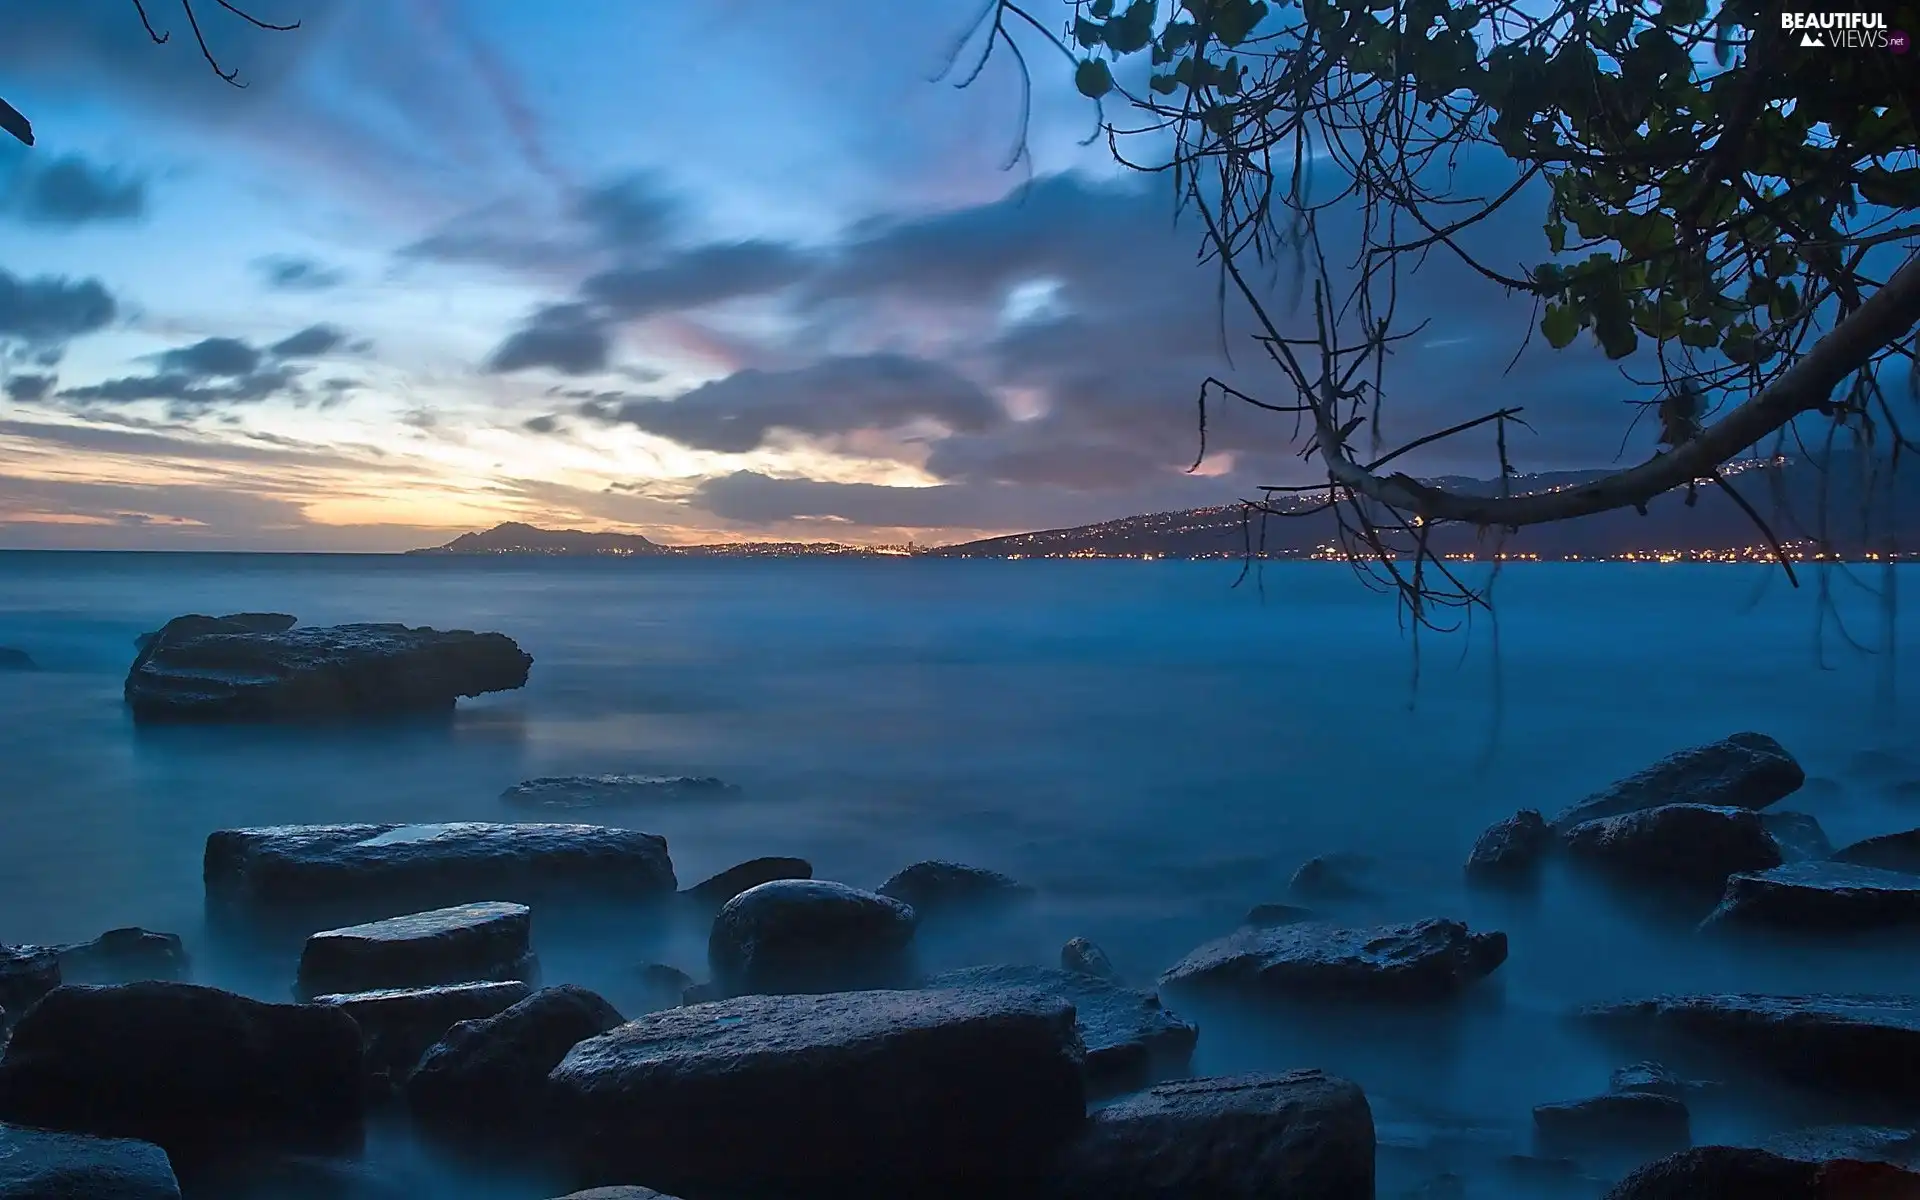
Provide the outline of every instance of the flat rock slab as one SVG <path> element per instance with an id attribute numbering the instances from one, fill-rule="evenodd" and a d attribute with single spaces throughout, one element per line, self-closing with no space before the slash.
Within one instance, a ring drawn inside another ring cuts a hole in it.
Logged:
<path id="1" fill-rule="evenodd" d="M 1912 829 L 1864 839 L 1841 849 L 1831 856 L 1835 861 L 1885 870 L 1920 873 L 1920 829 Z"/>
<path id="2" fill-rule="evenodd" d="M 650 1014 L 576 1046 L 550 1075 L 556 1118 L 579 1138 L 574 1146 L 587 1182 L 641 1178 L 692 1195 L 721 1188 L 849 1187 L 984 1186 L 1032 1175 L 1085 1121 L 1082 1052 L 1069 1003 L 1036 992 L 965 989 L 744 997 Z"/>
<path id="3" fill-rule="evenodd" d="M 218 617 L 192 616 L 175 619 L 176 633 L 185 634 L 189 629 L 201 632 L 232 632 L 281 633 L 298 625 L 298 618 L 288 613 L 229 613 Z M 162 631 L 156 630 L 138 635 L 134 640 L 135 649 L 144 651 L 160 636 Z"/>
<path id="4" fill-rule="evenodd" d="M 36 1001 L 61 984 L 62 980 L 58 953 L 53 948 L 36 946 L 0 946 L 0 1008 L 16 1019 Z"/>
<path id="5" fill-rule="evenodd" d="M 1249 997 L 1344 998 L 1418 1001 L 1451 998 L 1496 969 L 1507 957 L 1507 941 L 1504 932 L 1472 933 L 1461 921 L 1429 919 L 1409 924 L 1354 928 L 1318 923 L 1241 930 L 1198 948 L 1161 976 L 1164 987 L 1221 990 Z"/>
<path id="6" fill-rule="evenodd" d="M 773 856 L 757 858 L 740 863 L 682 891 L 681 896 L 691 903 L 710 910 L 717 910 L 737 895 L 761 884 L 782 880 L 810 880 L 813 876 L 813 865 L 805 859 Z"/>
<path id="7" fill-rule="evenodd" d="M 1920 1101 L 1920 998 L 1903 996 L 1714 994 L 1664 996 L 1576 1009 L 1576 1020 L 1628 1041 L 1659 1043 L 1677 1050 L 1709 1050 L 1731 1064 L 1769 1071 L 1782 1077 L 1828 1091 L 1889 1096 L 1908 1102 Z"/>
<path id="8" fill-rule="evenodd" d="M 677 886 L 664 837 L 632 830 L 585 824 L 509 824 L 464 822 L 414 825 L 378 824 L 283 826 L 220 830 L 208 836 L 202 872 L 210 895 L 258 906 L 321 904 L 372 905 L 400 900 L 425 906 L 463 903 L 481 895 L 526 903 L 573 898 L 644 898 L 670 895 Z"/>
<path id="9" fill-rule="evenodd" d="M 709 960 L 717 983 L 730 992 L 836 991 L 893 982 L 906 975 L 903 957 L 917 926 L 916 910 L 897 899 L 825 880 L 781 880 L 756 886 L 729 899 L 714 918 L 709 935 Z"/>
<path id="10" fill-rule="evenodd" d="M 632 774 L 603 774 L 543 777 L 522 781 L 505 789 L 499 798 L 510 804 L 542 808 L 566 810 L 622 806 L 649 802 L 715 798 L 737 793 L 740 789 L 715 777 L 659 776 Z"/>
<path id="11" fill-rule="evenodd" d="M 1920 1175 L 1886 1163 L 1851 1160 L 1808 1162 L 1773 1154 L 1765 1150 L 1724 1146 L 1705 1146 L 1679 1152 L 1639 1167 L 1608 1192 L 1604 1200 L 1859 1200 L 1909 1200 L 1920 1193 Z"/>
<path id="12" fill-rule="evenodd" d="M 929 860 L 913 864 L 895 873 L 877 889 L 878 893 L 905 903 L 922 915 L 1007 904 L 1031 898 L 1034 890 L 997 871 L 944 860 Z"/>
<path id="13" fill-rule="evenodd" d="M 1565 829 L 1562 838 L 1568 857 L 1609 873 L 1658 884 L 1720 887 L 1731 874 L 1779 867 L 1783 861 L 1782 850 L 1756 811 L 1744 808 L 1674 803 L 1584 822 Z"/>
<path id="14" fill-rule="evenodd" d="M 980 988 L 998 990 L 1026 988 L 1066 1000 L 1074 1006 L 1077 1030 L 1085 1050 L 1085 1065 L 1089 1090 L 1102 1094 L 1135 1089 L 1152 1081 L 1185 1074 L 1198 1038 L 1198 1028 L 1164 1008 L 1156 994 L 1127 988 L 1082 972 L 1033 966 L 977 966 L 938 974 L 926 980 L 927 987 L 939 989 Z"/>
<path id="15" fill-rule="evenodd" d="M 547 1076 L 576 1044 L 624 1024 L 624 1017 L 600 995 L 574 984 L 545 988 L 490 1017 L 456 1023 L 422 1056 L 406 1082 L 406 1100 L 416 1115 L 441 1122 L 475 1127 L 502 1124 L 546 1108 Z"/>
<path id="16" fill-rule="evenodd" d="M 0 1125 L 0 1200 L 180 1200 L 180 1189 L 166 1152 L 152 1143 L 130 1139 L 101 1137 Z"/>
<path id="17" fill-rule="evenodd" d="M 1369 1105 L 1359 1086 L 1317 1070 L 1300 1070 L 1279 1074 L 1193 1079 L 1163 1084 L 1094 1112 L 1080 1136 L 1061 1154 L 1049 1196 L 1065 1200 L 1274 1200 L 1281 1197 L 1321 1200 L 1372 1200 L 1375 1195 L 1375 1130 Z"/>
<path id="18" fill-rule="evenodd" d="M 1830 933 L 1920 926 L 1920 875 L 1829 861 L 1793 863 L 1766 871 L 1732 875 L 1727 881 L 1720 905 L 1703 921 L 1703 928 L 1753 928 Z"/>
<path id="19" fill-rule="evenodd" d="M 140 651 L 125 680 L 124 695 L 136 721 L 242 721 L 320 719 L 450 710 L 460 698 L 523 687 L 533 660 L 505 634 L 411 628 L 398 624 L 357 624 L 264 631 L 217 618 L 190 616 L 169 621 Z"/>
<path id="20" fill-rule="evenodd" d="M 1803 768 L 1775 739 L 1759 733 L 1742 732 L 1713 743 L 1679 751 L 1615 783 L 1561 812 L 1549 824 L 1560 833 L 1582 822 L 1669 804 L 1681 803 L 1756 809 L 1766 808 L 1799 788 L 1806 778 Z"/>
<path id="21" fill-rule="evenodd" d="M 1910 1166 L 1920 1157 L 1920 1133 L 1912 1129 L 1858 1125 L 1836 1125 L 1803 1128 L 1775 1135 L 1766 1139 L 1761 1148 L 1784 1157 L 1813 1162 L 1847 1159 L 1887 1162 Z"/>
<path id="22" fill-rule="evenodd" d="M 534 973 L 529 907 L 511 902 L 478 902 L 315 933 L 305 943 L 298 966 L 298 990 L 302 996 L 393 988 L 417 988 L 443 984 L 527 979 Z"/>
<path id="23" fill-rule="evenodd" d="M 678 1199 L 645 1187 L 633 1186 L 609 1186 L 589 1189 L 572 1193 L 556 1200 L 676 1200 Z"/>
<path id="24" fill-rule="evenodd" d="M 341 1008 L 354 1018 L 362 1032 L 369 1075 L 378 1080 L 404 1079 L 424 1054 L 458 1022 L 492 1017 L 533 994 L 526 982 L 503 981 L 416 988 L 386 989 L 316 996 L 313 1003 Z"/>
<path id="25" fill-rule="evenodd" d="M 68 985 L 51 992 L 19 1021 L 0 1061 L 0 1119 L 49 1128 L 153 1141 L 174 1155 L 270 1139 L 325 1140 L 330 1133 L 358 1129 L 364 1107 L 362 1033 L 348 1013 L 332 1007 L 265 1003 L 220 990 L 186 983 L 139 982 L 120 985 Z"/>

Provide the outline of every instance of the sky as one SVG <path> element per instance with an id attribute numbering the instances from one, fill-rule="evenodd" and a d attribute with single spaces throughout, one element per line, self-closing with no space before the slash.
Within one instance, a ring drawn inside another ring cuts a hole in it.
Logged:
<path id="1" fill-rule="evenodd" d="M 195 5 L 211 50 L 245 87 L 224 84 L 201 57 L 175 0 L 148 3 L 160 46 L 121 0 L 14 0 L 0 51 L 0 94 L 34 121 L 38 145 L 0 147 L 0 548 L 386 551 L 428 545 L 503 521 L 644 533 L 666 542 L 790 539 L 929 544 L 1238 500 L 1261 484 L 1309 482 L 1287 417 L 1217 410 L 1199 470 L 1195 395 L 1208 375 L 1287 403 L 1215 302 L 1217 276 L 1196 262 L 1198 229 L 1175 215 L 1168 179 L 1115 167 L 1064 62 L 1035 45 L 1028 161 L 1006 168 L 1021 125 L 1021 81 L 1003 54 L 966 90 L 935 79 L 979 0 L 705 0 L 685 5 L 636 0 L 252 0 L 253 15 L 300 29 L 266 33 L 205 2 Z M 1536 432 L 1513 443 L 1525 471 L 1603 466 L 1617 458 L 1635 390 L 1591 346 L 1520 354 L 1531 305 L 1438 260 L 1410 281 L 1402 308 L 1429 323 L 1390 365 L 1387 429 L 1399 441 L 1506 404 L 1526 404 Z M 1493 474 L 1492 446 L 1466 442 L 1408 460 L 1425 473 Z M 1532 207 L 1489 236 L 1519 264 L 1546 257 Z"/>

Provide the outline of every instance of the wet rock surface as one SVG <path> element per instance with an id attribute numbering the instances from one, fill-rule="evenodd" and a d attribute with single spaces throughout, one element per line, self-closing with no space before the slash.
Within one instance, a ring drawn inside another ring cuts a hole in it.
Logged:
<path id="1" fill-rule="evenodd" d="M 1539 811 L 1525 809 L 1485 829 L 1477 839 L 1469 855 L 1465 869 L 1469 881 L 1480 884 L 1502 884 L 1524 882 L 1536 876 L 1544 860 L 1555 844 L 1554 834 Z"/>
<path id="2" fill-rule="evenodd" d="M 354 1018 L 362 1033 L 367 1074 L 379 1092 L 405 1078 L 426 1051 L 459 1022 L 492 1017 L 533 994 L 524 982 L 506 981 L 417 988 L 398 988 L 316 996 L 314 1003 L 340 1008 Z"/>
<path id="3" fill-rule="evenodd" d="M 480 902 L 401 916 L 365 924 L 318 932 L 308 937 L 299 960 L 297 989 L 302 996 L 485 981 L 526 980 L 534 974 L 535 964 L 531 948 L 531 914 L 528 906 L 506 902 Z"/>
<path id="4" fill-rule="evenodd" d="M 1688 804 L 1663 805 L 1576 824 L 1561 834 L 1569 858 L 1614 875 L 1667 885 L 1720 888 L 1730 874 L 1779 867 L 1783 861 L 1780 847 L 1764 825 L 1759 813 L 1749 809 Z"/>
<path id="5" fill-rule="evenodd" d="M 1813 1162 L 1847 1159 L 1888 1162 L 1909 1166 L 1920 1160 L 1920 1133 L 1912 1129 L 1858 1125 L 1809 1127 L 1777 1134 L 1765 1140 L 1761 1148 L 1784 1157 Z"/>
<path id="6" fill-rule="evenodd" d="M 1299 867 L 1289 881 L 1289 893 L 1299 899 L 1318 902 L 1333 902 L 1365 898 L 1374 892 L 1366 881 L 1375 861 L 1369 856 L 1351 853 L 1337 853 L 1311 858 Z"/>
<path id="7" fill-rule="evenodd" d="M 539 1110 L 547 1103 L 547 1075 L 579 1042 L 620 1026 L 625 1018 L 597 993 L 572 984 L 542 989 L 489 1018 L 459 1022 L 426 1051 L 405 1081 L 405 1100 L 416 1114 L 445 1123 L 500 1124 Z"/>
<path id="8" fill-rule="evenodd" d="M 1006 965 L 965 968 L 931 976 L 925 986 L 937 989 L 1030 989 L 1072 1003 L 1076 1016 L 1076 1028 L 1085 1051 L 1085 1066 L 1089 1089 L 1102 1095 L 1127 1090 L 1186 1072 L 1198 1037 L 1198 1028 L 1163 1007 L 1156 993 L 1125 988 L 1085 973 L 1039 967 Z"/>
<path id="9" fill-rule="evenodd" d="M 1265 903 L 1252 906 L 1243 919 L 1243 925 L 1256 928 L 1267 928 L 1301 923 L 1320 919 L 1320 915 L 1310 908 L 1287 903 Z"/>
<path id="10" fill-rule="evenodd" d="M 894 983 L 905 979 L 908 971 L 904 956 L 918 923 L 916 910 L 898 899 L 825 880 L 784 880 L 762 884 L 733 897 L 714 918 L 709 937 L 709 960 L 717 982 L 730 992 L 829 991 Z"/>
<path id="11" fill-rule="evenodd" d="M 572 1151 L 584 1184 L 639 1178 L 676 1192 L 791 1188 L 802 1191 L 845 1186 L 862 1194 L 912 1194 L 913 1189 L 986 1187 L 1033 1175 L 1084 1121 L 1083 1057 L 1069 1004 L 1035 992 L 968 989 L 744 997 L 644 1016 L 574 1047 L 550 1076 L 556 1120 L 572 1137 Z"/>
<path id="12" fill-rule="evenodd" d="M 541 777 L 522 781 L 503 790 L 500 798 L 511 805 L 566 810 L 624 806 L 649 802 L 717 798 L 737 793 L 739 789 L 718 778 L 706 776 L 662 776 L 631 774 L 607 774 Z"/>
<path id="13" fill-rule="evenodd" d="M 1061 953 L 1061 969 L 1115 982 L 1119 975 L 1104 950 L 1087 938 L 1075 937 L 1064 943 Z"/>
<path id="14" fill-rule="evenodd" d="M 923 916 L 951 911 L 1007 904 L 1031 898 L 1033 890 L 1000 872 L 950 861 L 930 860 L 913 864 L 895 873 L 877 889 L 878 894 L 906 903 Z"/>
<path id="15" fill-rule="evenodd" d="M 572 1193 L 556 1200 L 676 1200 L 678 1199 L 645 1187 L 631 1186 L 611 1186 L 594 1188 Z"/>
<path id="16" fill-rule="evenodd" d="M 1691 1119 L 1686 1103 L 1673 1096 L 1645 1090 L 1624 1090 L 1576 1100 L 1543 1104 L 1532 1109 L 1537 1144 L 1544 1155 L 1577 1154 L 1592 1150 L 1663 1154 L 1688 1147 L 1691 1142 Z"/>
<path id="17" fill-rule="evenodd" d="M 191 972 L 191 960 L 179 935 L 151 931 L 138 927 L 125 927 L 106 931 L 90 941 L 62 946 L 57 949 L 62 981 L 72 983 L 116 983 L 143 980 L 184 980 Z"/>
<path id="18" fill-rule="evenodd" d="M 271 1004 L 188 983 L 140 982 L 120 985 L 71 985 L 56 989 L 20 1019 L 0 1061 L 0 1119 L 49 1128 L 154 1141 L 175 1157 L 262 1140 L 322 1141 L 359 1127 L 363 1101 L 361 1032 L 345 1011 L 316 1005 Z"/>
<path id="19" fill-rule="evenodd" d="M 268 633 L 236 621 L 191 615 L 171 620 L 141 649 L 126 678 L 124 694 L 136 721 L 249 721 L 342 718 L 401 713 L 448 711 L 462 698 L 524 686 L 533 660 L 504 634 L 410 628 L 397 624 L 353 624 L 330 627 L 296 627 Z"/>
<path id="20" fill-rule="evenodd" d="M 1556 815 L 1549 824 L 1559 833 L 1583 822 L 1670 804 L 1688 804 L 1755 809 L 1767 807 L 1795 791 L 1806 781 L 1803 768 L 1780 743 L 1765 734 L 1742 732 L 1716 742 L 1676 752 L 1594 794 Z"/>
<path id="21" fill-rule="evenodd" d="M 1372 1200 L 1375 1194 L 1375 1132 L 1369 1103 L 1358 1086 L 1316 1069 L 1282 1073 L 1194 1079 L 1163 1084 L 1092 1113 L 1083 1132 L 1060 1156 L 1046 1194 L 1063 1200 L 1177 1200 L 1202 1196 L 1218 1200 L 1264 1200 L 1271 1197 L 1311 1197 L 1315 1200 Z"/>
<path id="22" fill-rule="evenodd" d="M 1462 921 L 1429 919 L 1407 924 L 1352 928 L 1316 923 L 1241 930 L 1196 949 L 1162 976 L 1162 987 L 1230 991 L 1247 997 L 1346 998 L 1428 1002 L 1453 997 L 1498 968 L 1507 956 L 1506 936 L 1501 932 L 1472 933 Z"/>
<path id="23" fill-rule="evenodd" d="M 1886 1163 L 1841 1160 L 1813 1163 L 1779 1156 L 1764 1150 L 1723 1146 L 1704 1146 L 1676 1153 L 1636 1169 L 1606 1194 L 1606 1200 L 1792 1200 L 1905 1200 L 1920 1193 L 1920 1176 Z"/>
<path id="24" fill-rule="evenodd" d="M 762 884 L 782 880 L 809 880 L 813 878 L 813 864 L 802 858 L 771 856 L 757 858 L 740 863 L 682 891 L 681 896 L 692 904 L 715 911 L 741 893 Z"/>
<path id="25" fill-rule="evenodd" d="M 16 1019 L 36 1001 L 62 983 L 59 956 L 53 948 L 35 946 L 0 946 L 0 1007 Z"/>
<path id="26" fill-rule="evenodd" d="M 1665 996 L 1577 1009 L 1576 1020 L 1622 1040 L 1670 1047 L 1677 1053 L 1708 1051 L 1731 1066 L 1762 1071 L 1824 1091 L 1888 1097 L 1905 1102 L 1920 1102 L 1920 999 L 1902 996 L 1712 994 Z"/>
<path id="27" fill-rule="evenodd" d="M 664 837 L 631 830 L 583 824 L 510 824 L 463 822 L 413 825 L 384 824 L 299 825 L 227 829 L 208 836 L 202 869 L 209 897 L 244 905 L 266 906 L 327 905 L 360 907 L 410 903 L 425 906 L 461 904 L 483 895 L 521 903 L 580 898 L 631 899 L 669 896 L 677 886 Z"/>
<path id="28" fill-rule="evenodd" d="M 1779 845 L 1783 861 L 1787 863 L 1828 859 L 1834 854 L 1834 847 L 1818 820 L 1811 814 L 1793 810 L 1770 809 L 1761 813 L 1761 822 Z"/>
<path id="29" fill-rule="evenodd" d="M 148 1142 L 0 1125 L 0 1200 L 180 1200 L 181 1190 L 165 1150 Z"/>
<path id="30" fill-rule="evenodd" d="M 1831 856 L 1837 862 L 1910 873 L 1920 873 L 1920 828 L 1863 839 L 1840 849 Z"/>
<path id="31" fill-rule="evenodd" d="M 176 631 L 184 634 L 190 631 L 207 632 L 231 632 L 272 634 L 286 631 L 298 624 L 298 618 L 290 614 L 248 612 L 227 614 L 218 617 L 194 616 L 175 618 Z M 140 634 L 134 640 L 135 648 L 144 652 L 160 635 L 161 629 Z"/>
<path id="32" fill-rule="evenodd" d="M 1920 875 L 1836 862 L 1798 862 L 1767 871 L 1732 875 L 1727 881 L 1720 905 L 1703 921 L 1703 929 L 1755 928 L 1826 933 L 1880 930 L 1895 927 L 1920 927 Z"/>
<path id="33" fill-rule="evenodd" d="M 1686 1082 L 1659 1062 L 1643 1061 L 1618 1068 L 1610 1074 L 1610 1091 L 1621 1093 L 1634 1092 L 1646 1092 L 1683 1100 L 1689 1089 Z"/>

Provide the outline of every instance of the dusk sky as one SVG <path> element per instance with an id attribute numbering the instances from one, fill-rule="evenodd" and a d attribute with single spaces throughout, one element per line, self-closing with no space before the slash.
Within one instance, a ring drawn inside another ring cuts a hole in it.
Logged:
<path id="1" fill-rule="evenodd" d="M 197 6 L 211 46 L 249 87 L 225 86 L 201 60 L 176 3 L 148 5 L 169 44 L 153 46 L 124 0 L 26 0 L 9 6 L 0 93 L 34 121 L 39 145 L 0 150 L 0 547 L 394 550 L 505 521 L 642 532 L 670 541 L 790 538 L 929 543 L 1236 500 L 1258 484 L 1306 481 L 1284 418 L 1222 413 L 1208 461 L 1193 475 L 1195 389 L 1211 373 L 1254 391 L 1274 383 L 1242 342 L 1230 369 L 1193 226 L 1174 223 L 1167 181 L 1123 174 L 1085 138 L 1096 116 L 1037 43 L 1031 173 L 1001 169 L 1018 127 L 1019 82 L 1004 59 L 968 91 L 930 82 L 978 0 L 653 3 L 649 0 L 252 0 L 261 18 L 305 23 L 291 33 L 258 32 L 210 3 Z M 1605 465 L 1618 452 L 1632 390 L 1586 343 L 1555 356 L 1536 344 L 1506 376 L 1530 307 L 1439 263 L 1417 277 L 1406 302 L 1434 320 L 1389 376 L 1388 430 L 1402 439 L 1509 402 L 1527 404 L 1539 433 L 1515 442 L 1523 470 Z M 1489 446 L 1476 441 L 1417 461 L 1421 471 L 1492 474 Z M 1502 236 L 1515 264 L 1540 258 L 1539 208 L 1531 205 Z M 1655 434 L 1643 428 L 1627 453 L 1643 457 Z"/>

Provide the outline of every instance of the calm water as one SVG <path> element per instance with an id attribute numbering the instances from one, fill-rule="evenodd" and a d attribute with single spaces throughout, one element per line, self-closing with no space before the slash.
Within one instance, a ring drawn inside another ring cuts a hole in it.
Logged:
<path id="1" fill-rule="evenodd" d="M 201 980 L 281 1000 L 291 983 L 291 957 L 220 944 L 201 919 L 200 852 L 208 830 L 263 822 L 527 820 L 497 799 L 502 788 L 533 775 L 610 771 L 716 774 L 743 786 L 741 797 L 587 815 L 666 835 L 683 884 L 757 854 L 802 854 L 825 876 L 871 887 L 908 861 L 939 855 L 999 868 L 1041 888 L 1043 902 L 1016 921 L 928 934 L 929 966 L 992 960 L 1052 961 L 1066 936 L 1091 935 L 1132 979 L 1146 982 L 1198 942 L 1231 929 L 1251 903 L 1281 899 L 1293 868 L 1319 852 L 1359 850 L 1379 857 L 1386 894 L 1356 916 L 1456 915 L 1510 932 L 1513 950 L 1493 1000 L 1442 1026 L 1354 1028 L 1200 1012 L 1199 1073 L 1316 1064 L 1349 1073 L 1369 1089 L 1385 1143 L 1428 1137 L 1436 1122 L 1524 1131 L 1530 1105 L 1599 1091 L 1617 1057 L 1573 1039 L 1555 1018 L 1572 1003 L 1646 991 L 1716 986 L 1888 990 L 1920 986 L 1912 955 L 1712 948 L 1560 880 L 1528 907 L 1466 894 L 1459 868 L 1476 832 L 1522 805 L 1552 810 L 1672 749 L 1750 728 L 1777 735 L 1823 782 L 1789 804 L 1817 814 L 1836 843 L 1920 822 L 1892 791 L 1848 773 L 1857 751 L 1906 744 L 1912 725 L 1886 695 L 1920 696 L 1914 667 L 1830 645 L 1816 660 L 1814 588 L 1793 592 L 1758 567 L 1511 566 L 1501 584 L 1501 703 L 1496 705 L 1489 633 L 1426 639 L 1418 694 L 1390 603 L 1335 565 L 1269 567 L 1263 601 L 1227 563 L 912 561 L 517 562 L 345 557 L 70 555 L 0 553 L 0 644 L 26 648 L 47 670 L 0 676 L 0 942 L 56 942 L 131 923 L 185 935 Z M 502 630 L 536 658 L 527 689 L 464 703 L 452 724 L 317 730 L 133 729 L 119 698 L 135 635 L 183 612 L 292 611 L 310 625 L 362 619 Z M 625 928 L 539 932 L 548 978 L 594 985 L 630 1013 L 643 1007 L 633 968 L 660 959 L 701 975 L 704 929 Z M 1699 1113 L 1696 1140 L 1754 1135 L 1778 1112 Z M 1382 1152 L 1382 1196 L 1394 1196 L 1438 1161 L 1400 1147 Z M 1863 641 L 1882 636 L 1875 602 L 1839 581 L 1833 599 Z M 539 1183 L 491 1178 L 486 1191 L 504 1197 L 547 1196 Z M 372 1155 L 421 1171 L 410 1150 L 380 1143 Z M 480 1194 L 438 1173 L 414 1188 Z M 1920 615 L 1906 612 L 1899 633 L 1910 646 Z M 1469 1195 L 1507 1194 L 1476 1175 Z"/>

